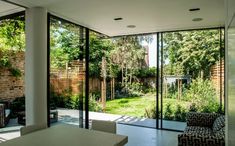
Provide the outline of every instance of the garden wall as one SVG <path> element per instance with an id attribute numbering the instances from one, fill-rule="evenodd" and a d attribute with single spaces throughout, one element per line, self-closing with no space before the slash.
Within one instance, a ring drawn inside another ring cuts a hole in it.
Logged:
<path id="1" fill-rule="evenodd" d="M 9 53 L 9 58 L 10 62 L 12 65 L 12 67 L 19 69 L 21 72 L 21 77 L 14 77 L 9 70 L 9 68 L 3 67 L 0 68 L 0 99 L 12 100 L 13 98 L 24 96 L 24 78 L 25 52 L 19 52 L 16 54 L 12 52 L 13 53 Z M 85 80 L 84 62 L 82 61 L 74 61 L 69 67 L 69 71 L 64 71 L 61 73 L 52 73 L 50 82 L 53 87 L 54 91 L 60 93 L 66 90 L 71 89 L 72 93 L 76 94 L 80 92 L 84 89 L 85 84 Z M 224 61 L 220 62 L 213 66 L 211 70 L 211 80 L 212 80 L 218 94 L 221 92 L 221 87 L 223 90 L 224 86 Z M 89 81 L 90 88 L 89 91 L 92 92 L 101 91 L 101 80 L 98 78 L 90 78 Z M 155 80 L 157 80 L 153 77 L 154 78 L 147 78 L 141 79 L 139 80 L 143 83 L 150 83 L 152 87 L 155 87 Z M 0 58 L 2 58 L 2 54 L 0 54 Z M 57 75 L 60 74 L 59 76 Z"/>
<path id="2" fill-rule="evenodd" d="M 24 85 L 24 69 L 25 61 L 24 63 L 25 57 L 25 53 L 23 52 L 19 52 L 16 54 L 12 52 L 13 53 L 9 53 L 9 60 L 13 68 L 16 68 L 20 70 L 21 72 L 21 77 L 14 77 L 10 71 L 9 72 L 9 68 L 3 67 L 0 68 L 0 100 L 12 100 L 16 98 L 16 97 L 20 97 L 24 96 L 24 90 L 25 92 Z M 0 58 L 2 58 L 2 54 L 0 54 Z"/>
<path id="3" fill-rule="evenodd" d="M 77 94 L 83 92 L 84 94 L 85 84 L 85 80 L 83 79 L 84 75 L 82 74 L 81 73 L 78 77 L 68 78 L 55 78 L 55 77 L 50 79 L 50 82 L 52 86 L 53 91 L 57 93 L 62 93 L 70 90 L 72 94 Z M 89 92 L 93 92 L 100 91 L 101 86 L 101 82 L 100 79 L 96 78 L 90 78 L 89 81 Z"/>
<path id="4" fill-rule="evenodd" d="M 73 94 L 84 93 L 85 91 L 85 61 L 81 60 L 74 60 L 67 64 L 65 69 L 52 69 L 51 67 L 50 78 L 50 82 L 53 92 L 57 93 L 61 93 L 69 91 Z M 100 91 L 101 86 L 101 82 L 99 78 L 89 78 L 89 92 L 95 92 Z"/>
<path id="5" fill-rule="evenodd" d="M 213 67 L 212 65 L 211 72 L 211 79 L 216 90 L 216 92 L 218 95 L 222 95 L 223 98 L 224 96 L 224 60 L 220 61 L 222 62 L 217 62 Z"/>

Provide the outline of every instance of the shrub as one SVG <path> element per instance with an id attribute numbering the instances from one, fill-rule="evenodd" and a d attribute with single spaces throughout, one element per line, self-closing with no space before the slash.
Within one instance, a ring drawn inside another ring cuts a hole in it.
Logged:
<path id="1" fill-rule="evenodd" d="M 72 109 L 78 109 L 79 103 L 79 95 L 75 94 L 73 95 L 70 89 L 66 90 L 65 90 L 61 93 L 57 93 L 52 90 L 51 92 L 50 99 L 50 105 L 52 109 L 56 109 L 54 108 L 58 107 Z M 51 89 L 53 89 L 52 87 Z"/>
<path id="2" fill-rule="evenodd" d="M 204 80 L 200 78 L 196 78 L 198 79 L 193 80 L 189 88 L 185 93 L 183 97 L 183 100 L 188 101 L 190 101 L 192 104 L 190 108 L 190 111 L 209 112 L 216 112 L 218 109 L 218 102 L 216 98 L 216 93 L 212 83 L 212 81 L 208 80 L 209 79 Z"/>
<path id="3" fill-rule="evenodd" d="M 148 68 L 138 69 L 140 70 L 136 71 L 135 76 L 139 78 L 154 77 L 156 77 L 156 73 L 157 71 L 156 67 L 150 67 L 152 68 Z"/>
<path id="4" fill-rule="evenodd" d="M 15 99 L 14 99 L 11 104 L 10 106 L 13 114 L 11 115 L 14 117 L 16 117 L 18 112 L 23 111 L 25 111 L 25 97 L 19 97 Z"/>
<path id="5" fill-rule="evenodd" d="M 102 111 L 102 108 L 100 104 L 98 104 L 100 103 L 95 100 L 91 98 L 90 97 L 89 104 L 89 111 L 93 111 L 97 112 Z"/>
<path id="6" fill-rule="evenodd" d="M 174 119 L 177 121 L 186 121 L 186 109 L 185 109 L 179 104 L 178 104 L 174 113 Z"/>
<path id="7" fill-rule="evenodd" d="M 192 112 L 197 112 L 198 110 L 195 103 L 191 103 L 189 107 L 189 111 Z"/>
<path id="8" fill-rule="evenodd" d="M 172 105 L 169 103 L 167 103 L 166 106 L 164 113 L 164 119 L 167 120 L 173 120 L 174 118 L 173 110 L 172 109 Z"/>
<path id="9" fill-rule="evenodd" d="M 51 96 L 51 100 L 50 105 L 53 109 L 57 107 L 65 108 L 70 109 L 79 109 L 80 104 L 79 95 L 66 96 L 62 95 L 57 95 L 52 97 Z M 101 107 L 98 102 L 98 101 L 94 100 L 96 99 L 90 98 L 89 103 L 89 110 L 92 111 L 101 111 Z M 84 101 L 83 104 L 84 106 Z M 83 98 L 84 100 L 84 97 Z"/>
<path id="10" fill-rule="evenodd" d="M 9 60 L 9 57 L 7 56 L 2 56 L 0 60 L 0 67 L 6 67 L 10 68 L 12 66 Z"/>
<path id="11" fill-rule="evenodd" d="M 152 104 L 154 105 L 152 105 L 148 108 L 145 108 L 145 112 L 144 117 L 146 117 L 152 119 L 156 119 L 157 118 L 156 105 Z M 160 117 L 161 112 L 159 108 L 159 119 Z"/>
<path id="12" fill-rule="evenodd" d="M 212 102 L 207 105 L 202 107 L 202 111 L 201 109 L 202 112 L 211 113 L 213 112 L 220 113 L 219 109 L 220 111 L 220 107 L 219 103 L 216 103 Z"/>
<path id="13" fill-rule="evenodd" d="M 101 96 L 101 92 L 99 91 L 94 91 L 96 92 L 91 92 L 89 95 L 90 99 L 92 99 L 98 101 L 100 100 Z"/>
<path id="14" fill-rule="evenodd" d="M 11 72 L 12 76 L 16 77 L 18 77 L 16 78 L 21 77 L 21 71 L 19 69 L 15 68 L 10 68 L 9 71 Z"/>
<path id="15" fill-rule="evenodd" d="M 172 103 L 169 102 L 163 105 L 164 112 L 163 113 L 163 119 L 166 120 L 172 120 L 185 122 L 186 120 L 186 115 L 187 111 L 186 108 L 179 104 L 178 104 L 175 109 L 173 105 L 172 107 Z M 151 105 L 150 107 L 145 109 L 145 112 L 144 117 L 150 118 L 152 119 L 156 119 L 157 115 L 156 114 L 156 105 Z M 161 112 L 159 108 L 159 118 L 161 118 Z"/>

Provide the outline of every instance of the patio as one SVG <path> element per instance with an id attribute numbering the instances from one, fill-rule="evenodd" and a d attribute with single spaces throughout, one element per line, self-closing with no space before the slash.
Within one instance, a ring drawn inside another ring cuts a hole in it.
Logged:
<path id="1" fill-rule="evenodd" d="M 156 121 L 155 119 L 139 118 L 123 115 L 117 115 L 104 113 L 94 112 L 89 112 L 89 115 L 90 121 L 93 120 L 100 120 L 115 121 L 120 124 L 125 124 L 135 126 L 147 127 L 151 128 L 155 128 L 156 126 Z M 79 117 L 79 111 L 77 110 L 62 109 L 58 109 L 58 117 L 59 115 L 58 122 L 56 123 L 60 123 L 73 124 L 78 125 Z M 185 128 L 187 123 L 183 122 L 171 121 L 163 120 L 163 125 L 165 128 L 174 129 L 177 127 L 177 130 L 181 130 L 182 132 Z M 84 115 L 86 114 L 84 113 L 83 113 Z M 159 122 L 160 124 L 160 119 Z"/>
<path id="2" fill-rule="evenodd" d="M 151 128 L 155 128 L 156 126 L 156 120 L 154 119 L 140 118 L 122 115 L 117 115 L 104 113 L 94 112 L 89 112 L 90 123 L 93 120 L 98 120 L 115 121 L 120 124 L 124 124 L 128 125 L 144 127 Z M 79 125 L 79 110 L 75 110 L 65 109 L 59 108 L 61 109 L 57 109 L 58 113 L 58 122 L 54 123 L 51 124 L 54 125 L 62 123 L 68 124 Z M 0 129 L 0 133 L 6 133 L 10 132 L 17 131 L 23 126 L 17 123 L 17 118 L 13 118 L 15 119 L 11 119 L 6 127 Z M 187 123 L 183 122 L 171 121 L 163 120 L 163 126 L 167 128 L 172 128 L 173 130 L 176 126 L 177 128 L 177 130 L 181 130 L 183 131 Z M 85 115 L 85 112 L 83 112 L 83 115 Z"/>
<path id="3" fill-rule="evenodd" d="M 145 132 L 149 131 L 152 133 L 158 133 L 150 135 L 153 137 L 150 141 L 145 138 L 145 141 L 139 141 L 143 143 L 142 144 L 147 142 L 151 145 L 156 145 L 157 139 L 158 139 L 163 136 L 159 133 L 163 133 L 163 135 L 176 135 L 179 134 L 175 132 L 156 130 L 152 128 L 155 128 L 156 121 L 154 119 L 138 118 L 127 116 L 118 115 L 102 113 L 94 112 L 89 112 L 90 122 L 89 121 L 90 124 L 92 119 L 101 120 L 106 120 L 115 121 L 119 124 L 117 125 L 118 131 L 118 133 L 121 134 L 123 133 L 129 135 L 135 139 L 136 136 L 141 136 L 132 131 L 137 128 L 138 129 Z M 64 124 L 68 124 L 79 125 L 79 111 L 77 110 L 61 109 L 57 109 L 58 111 L 58 122 L 52 124 L 52 126 L 63 123 Z M 17 123 L 17 118 L 13 119 L 10 119 L 10 121 L 7 126 L 8 127 L 2 128 L 0 130 L 0 143 L 20 136 L 20 134 L 19 130 L 22 126 Z M 170 121 L 163 121 L 163 125 L 168 128 L 172 128 L 176 127 L 182 130 L 186 127 L 186 123 L 182 122 Z M 134 145 L 136 144 L 136 140 L 131 142 L 127 145 Z M 171 140 L 173 141 L 166 141 L 169 143 L 175 143 L 176 139 Z M 164 140 L 159 141 L 162 142 L 164 142 Z M 135 127 L 137 126 L 142 126 L 140 127 Z M 146 127 L 151 127 L 149 128 L 144 128 Z M 159 138 L 159 134 L 161 135 Z"/>

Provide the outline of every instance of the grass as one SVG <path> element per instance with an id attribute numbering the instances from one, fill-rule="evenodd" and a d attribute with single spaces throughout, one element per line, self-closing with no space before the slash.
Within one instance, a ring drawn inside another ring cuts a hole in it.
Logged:
<path id="1" fill-rule="evenodd" d="M 121 115 L 125 115 L 137 117 L 144 117 L 145 113 L 145 109 L 148 109 L 156 105 L 156 96 L 153 94 L 146 94 L 146 95 L 138 97 L 129 97 L 111 100 L 106 102 L 106 113 Z M 175 108 L 177 104 L 179 104 L 185 107 L 186 107 L 190 104 L 188 102 L 180 101 L 179 101 L 176 99 L 171 99 L 167 98 L 169 99 L 164 99 L 164 102 L 163 109 L 165 109 L 167 103 L 169 103 L 174 106 L 171 107 L 174 108 Z"/>
<path id="2" fill-rule="evenodd" d="M 145 113 L 145 109 L 149 107 L 154 104 L 155 104 L 156 98 L 153 94 L 146 94 L 145 96 L 137 97 L 130 97 L 118 99 L 113 100 L 109 101 L 107 101 L 106 106 L 106 113 L 116 114 L 121 115 L 125 115 L 139 117 L 143 117 Z"/>

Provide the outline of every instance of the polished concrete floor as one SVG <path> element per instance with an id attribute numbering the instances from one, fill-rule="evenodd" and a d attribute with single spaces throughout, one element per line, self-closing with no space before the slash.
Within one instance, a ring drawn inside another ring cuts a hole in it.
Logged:
<path id="1" fill-rule="evenodd" d="M 119 134 L 128 136 L 128 144 L 127 142 L 126 146 L 177 146 L 177 135 L 180 133 L 176 132 L 168 131 L 152 129 L 153 128 L 145 128 L 141 127 L 118 124 L 117 127 L 117 133 Z M 19 130 L 14 132 L 6 133 L 0 133 L 0 143 L 20 136 Z"/>
<path id="2" fill-rule="evenodd" d="M 117 129 L 117 133 L 123 135 L 127 135 L 128 137 L 128 144 L 127 142 L 126 146 L 176 146 L 178 145 L 177 136 L 180 133 L 178 132 L 168 131 L 162 130 L 158 130 L 150 128 L 145 128 L 141 127 L 118 124 Z"/>
<path id="3" fill-rule="evenodd" d="M 132 125 L 146 127 L 155 128 L 156 126 L 156 119 L 141 118 L 124 115 L 111 114 L 99 112 L 89 112 L 89 119 L 92 120 L 97 120 L 114 121 L 118 123 Z M 83 118 L 85 117 L 85 113 L 78 110 L 64 109 L 61 108 L 56 110 L 58 111 L 59 123 L 62 123 L 78 125 L 79 123 L 79 118 L 81 114 L 83 114 Z M 184 130 L 186 126 L 186 122 L 171 121 L 163 120 L 163 127 L 167 129 L 171 129 L 183 131 Z M 160 119 L 159 122 L 160 124 Z"/>

